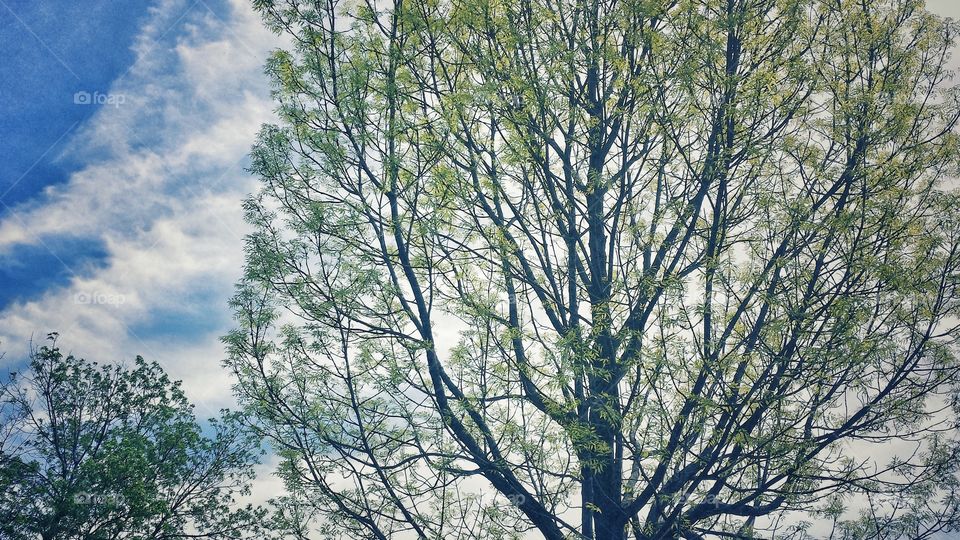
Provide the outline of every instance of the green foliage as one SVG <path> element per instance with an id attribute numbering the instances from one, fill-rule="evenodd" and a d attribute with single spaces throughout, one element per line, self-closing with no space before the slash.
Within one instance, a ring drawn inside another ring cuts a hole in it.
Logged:
<path id="1" fill-rule="evenodd" d="M 192 537 L 219 539 L 258 537 L 263 510 L 239 504 L 237 497 L 245 494 L 259 450 L 256 442 L 242 428 L 235 415 L 227 412 L 204 429 L 197 421 L 178 381 L 171 381 L 157 363 L 149 363 L 139 356 L 132 367 L 101 365 L 61 353 L 53 339 L 32 353 L 29 368 L 3 387 L 2 419 L 5 436 L 0 447 L 0 535 L 10 539 L 80 540 L 138 540 Z"/>

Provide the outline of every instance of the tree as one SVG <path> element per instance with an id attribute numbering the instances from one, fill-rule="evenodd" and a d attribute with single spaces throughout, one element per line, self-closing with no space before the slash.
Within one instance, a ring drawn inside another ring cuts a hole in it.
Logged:
<path id="1" fill-rule="evenodd" d="M 266 23 L 293 43 L 269 60 L 281 124 L 263 127 L 251 164 L 264 187 L 248 201 L 247 269 L 234 301 L 239 327 L 226 337 L 240 398 L 284 461 L 280 470 L 302 517 L 305 508 L 328 537 L 510 538 L 532 533 L 547 538 L 621 539 L 766 537 L 923 538 L 958 528 L 957 343 L 960 205 L 948 179 L 958 174 L 958 95 L 947 66 L 958 26 L 924 11 L 921 0 L 366 0 L 358 3 L 256 0 Z"/>
<path id="2" fill-rule="evenodd" d="M 259 449 L 253 439 L 229 413 L 202 430 L 178 382 L 170 381 L 159 365 L 137 357 L 134 367 L 102 365 L 63 355 L 51 336 L 51 343 L 33 351 L 28 372 L 16 376 L 3 387 L 0 473 L 0 536 L 6 539 L 83 540 L 150 540 L 196 538 L 229 539 L 248 537 L 257 531 L 264 512 L 251 506 L 240 506 L 235 497 L 245 493 Z"/>

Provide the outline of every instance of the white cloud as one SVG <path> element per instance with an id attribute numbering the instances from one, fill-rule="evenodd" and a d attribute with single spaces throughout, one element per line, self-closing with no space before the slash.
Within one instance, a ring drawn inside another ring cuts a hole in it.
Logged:
<path id="1" fill-rule="evenodd" d="M 125 99 L 118 107 L 103 106 L 73 137 L 66 153 L 86 165 L 65 183 L 47 188 L 42 197 L 14 208 L 0 224 L 0 254 L 23 242 L 42 246 L 44 238 L 65 234 L 101 238 L 109 255 L 106 265 L 90 274 L 77 274 L 63 287 L 9 306 L 0 313 L 0 339 L 8 363 L 23 358 L 31 335 L 36 341 L 53 329 L 61 333 L 61 345 L 76 354 L 101 362 L 128 360 L 137 354 L 160 362 L 173 377 L 183 379 L 186 390 L 202 417 L 231 402 L 229 377 L 219 365 L 224 353 L 218 339 L 229 325 L 227 301 L 242 268 L 242 198 L 257 186 L 241 166 L 261 124 L 272 120 L 272 104 L 262 64 L 269 50 L 281 42 L 263 27 L 246 0 L 230 0 L 230 14 L 214 14 L 202 1 L 165 0 L 154 7 L 133 47 L 136 63 L 108 89 L 99 90 Z M 197 329 L 180 338 L 133 330 L 164 324 L 157 314 L 175 318 L 182 312 L 184 324 L 197 323 Z"/>

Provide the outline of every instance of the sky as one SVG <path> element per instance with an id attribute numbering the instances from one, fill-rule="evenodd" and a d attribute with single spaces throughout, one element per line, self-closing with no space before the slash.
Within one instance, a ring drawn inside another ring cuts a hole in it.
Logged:
<path id="1" fill-rule="evenodd" d="M 0 350 L 6 354 L 0 367 L 12 369 L 25 361 L 31 342 L 41 343 L 48 332 L 58 332 L 63 349 L 101 363 L 129 361 L 139 354 L 159 362 L 175 378 L 182 380 L 201 417 L 231 403 L 229 378 L 219 365 L 224 355 L 219 339 L 232 325 L 227 302 L 243 267 L 241 199 L 256 189 L 256 182 L 244 170 L 259 127 L 273 118 L 270 89 L 262 68 L 269 51 L 282 43 L 264 28 L 246 0 L 0 0 L 0 50 L 4 51 L 0 82 Z"/>

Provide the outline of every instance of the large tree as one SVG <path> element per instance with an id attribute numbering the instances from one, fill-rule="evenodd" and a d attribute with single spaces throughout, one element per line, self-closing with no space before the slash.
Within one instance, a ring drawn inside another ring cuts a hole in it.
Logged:
<path id="1" fill-rule="evenodd" d="M 268 25 L 291 41 L 269 61 L 281 123 L 263 128 L 252 162 L 264 188 L 248 201 L 247 272 L 235 300 L 239 327 L 227 337 L 238 394 L 279 453 L 297 524 L 312 518 L 332 538 L 499 538 L 535 533 L 550 539 L 765 537 L 921 538 L 958 528 L 957 337 L 960 204 L 949 182 L 958 167 L 958 98 L 947 67 L 957 26 L 926 12 L 918 0 L 325 0 L 255 0 Z"/>
<path id="2" fill-rule="evenodd" d="M 238 502 L 238 497 L 246 493 L 259 449 L 257 442 L 231 415 L 213 421 L 206 430 L 199 425 L 179 383 L 170 380 L 157 363 L 148 363 L 138 356 L 133 366 L 100 365 L 62 353 L 54 341 L 33 351 L 29 367 L 0 388 L 0 538 L 7 540 L 144 540 L 264 538 L 261 528 L 264 511 Z"/>

